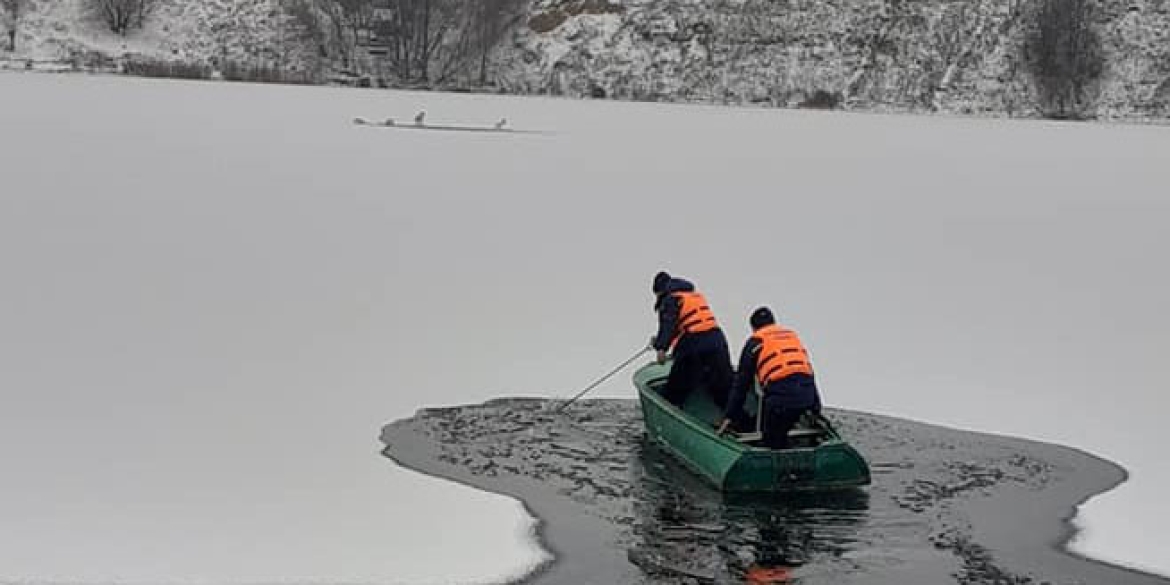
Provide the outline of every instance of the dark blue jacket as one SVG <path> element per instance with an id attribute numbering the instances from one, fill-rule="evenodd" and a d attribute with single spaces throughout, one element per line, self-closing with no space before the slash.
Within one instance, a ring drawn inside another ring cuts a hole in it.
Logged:
<path id="1" fill-rule="evenodd" d="M 810 408 L 819 411 L 821 407 L 820 399 L 813 376 L 797 373 L 771 383 L 764 390 L 765 396 L 780 407 L 789 409 Z M 756 378 L 758 357 L 762 342 L 753 337 L 749 337 L 742 350 L 731 391 L 728 399 L 726 417 L 734 420 L 743 415 L 743 402 L 753 390 Z"/>
<path id="2" fill-rule="evenodd" d="M 695 287 L 691 282 L 680 278 L 672 278 L 662 293 L 658 295 L 654 306 L 659 318 L 659 327 L 653 345 L 654 349 L 664 351 L 668 349 L 678 321 L 682 302 L 671 294 L 678 292 L 695 292 Z M 706 352 L 721 351 L 726 356 L 728 349 L 726 338 L 721 329 L 717 327 L 711 330 L 694 334 L 683 334 L 673 350 L 673 357 L 677 359 Z"/>

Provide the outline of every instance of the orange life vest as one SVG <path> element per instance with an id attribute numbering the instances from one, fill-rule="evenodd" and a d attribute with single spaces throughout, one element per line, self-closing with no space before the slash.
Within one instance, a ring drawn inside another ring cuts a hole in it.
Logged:
<path id="1" fill-rule="evenodd" d="M 671 341 L 672 348 L 684 334 L 692 334 L 712 330 L 718 327 L 716 320 L 703 295 L 697 292 L 678 292 L 671 295 L 680 300 L 679 316 L 676 323 L 674 335 Z"/>
<path id="2" fill-rule="evenodd" d="M 771 324 L 761 328 L 754 333 L 752 338 L 760 342 L 760 349 L 757 355 L 756 368 L 757 380 L 761 389 L 771 383 L 797 373 L 813 374 L 811 363 L 808 353 L 795 331 L 783 327 L 777 324 Z"/>

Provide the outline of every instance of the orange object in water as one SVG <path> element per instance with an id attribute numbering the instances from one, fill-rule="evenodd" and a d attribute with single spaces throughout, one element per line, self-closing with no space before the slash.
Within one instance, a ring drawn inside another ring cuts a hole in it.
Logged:
<path id="1" fill-rule="evenodd" d="M 745 585 L 779 585 L 791 583 L 791 570 L 787 567 L 764 567 L 756 565 L 749 568 L 745 576 Z"/>

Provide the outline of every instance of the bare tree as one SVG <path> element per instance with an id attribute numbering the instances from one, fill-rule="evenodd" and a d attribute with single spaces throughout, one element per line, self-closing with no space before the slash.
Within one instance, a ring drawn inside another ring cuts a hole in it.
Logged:
<path id="1" fill-rule="evenodd" d="M 88 0 L 113 33 L 125 36 L 131 28 L 141 27 L 149 10 L 154 6 L 156 0 Z"/>
<path id="2" fill-rule="evenodd" d="M 388 42 L 389 46 L 388 60 L 395 74 L 400 79 L 406 81 L 427 76 L 418 72 L 421 64 L 425 68 L 427 60 L 424 54 L 429 43 L 425 29 L 429 27 L 429 15 L 432 5 L 432 0 L 391 0 L 387 9 L 388 17 L 378 22 L 378 36 Z"/>
<path id="3" fill-rule="evenodd" d="M 385 48 L 384 64 L 392 76 L 403 82 L 444 83 L 457 74 L 468 74 L 476 65 L 481 83 L 487 83 L 489 53 L 510 26 L 520 19 L 527 0 L 313 0 L 329 30 L 329 37 L 337 47 L 346 66 L 353 66 L 353 56 L 357 46 L 375 37 L 379 45 Z"/>
<path id="4" fill-rule="evenodd" d="M 289 58 L 289 47 L 298 45 L 311 50 L 312 60 L 315 64 L 328 55 L 326 48 L 327 39 L 328 35 L 323 26 L 323 21 L 314 0 L 281 0 L 285 18 L 280 37 L 281 60 L 287 62 Z"/>
<path id="5" fill-rule="evenodd" d="M 471 29 L 475 51 L 478 55 L 478 76 L 480 85 L 486 85 L 488 76 L 488 62 L 490 53 L 503 36 L 523 15 L 522 10 L 527 3 L 523 0 L 467 0 L 471 7 L 464 8 L 471 16 L 468 25 Z"/>
<path id="6" fill-rule="evenodd" d="M 1087 115 L 1105 65 L 1099 37 L 1092 24 L 1094 8 L 1091 0 L 1041 0 L 1035 11 L 1035 25 L 1025 41 L 1026 56 L 1037 84 L 1042 110 L 1046 116 L 1057 118 L 1079 118 Z"/>
<path id="7" fill-rule="evenodd" d="M 941 110 L 943 96 L 951 87 L 967 62 L 977 55 L 975 51 L 982 41 L 989 26 L 988 20 L 969 3 L 954 3 L 943 7 L 942 12 L 926 38 L 933 49 L 937 59 L 931 64 L 935 67 L 931 73 L 929 92 L 930 108 L 936 111 Z"/>
<path id="8" fill-rule="evenodd" d="M 349 68 L 351 61 L 351 48 L 346 42 L 346 30 L 343 11 L 338 3 L 332 0 L 313 0 L 313 6 L 323 17 L 328 26 L 328 39 L 330 47 L 335 49 L 343 62 L 343 66 Z"/>
<path id="9" fill-rule="evenodd" d="M 462 54 L 452 49 L 451 37 L 458 32 L 460 12 L 464 8 L 460 0 L 421 0 L 424 8 L 420 39 L 419 62 L 416 69 L 419 74 L 418 78 L 424 82 L 435 80 L 440 82 L 445 79 L 433 75 L 432 69 L 451 71 L 459 62 Z"/>
<path id="10" fill-rule="evenodd" d="M 372 26 L 374 0 L 314 0 L 316 9 L 324 16 L 329 28 L 329 35 L 335 48 L 342 59 L 344 66 L 348 68 L 353 66 L 353 57 L 359 35 L 363 29 L 368 31 Z"/>
<path id="11" fill-rule="evenodd" d="M 27 0 L 0 0 L 0 6 L 6 14 L 8 25 L 7 36 L 8 34 L 8 51 L 16 51 L 16 36 L 20 21 L 27 5 Z"/>
<path id="12" fill-rule="evenodd" d="M 374 16 L 374 0 L 338 0 L 344 9 L 346 22 L 355 41 L 367 42 L 369 40 L 367 36 L 373 28 Z"/>
<path id="13" fill-rule="evenodd" d="M 462 18 L 466 9 L 464 3 L 474 0 L 388 0 L 386 11 L 389 17 L 380 22 L 379 36 L 388 40 L 390 49 L 388 59 L 397 77 L 402 80 L 424 82 L 443 81 L 460 66 L 461 57 L 466 54 L 469 41 L 459 34 L 464 28 Z"/>
<path id="14" fill-rule="evenodd" d="M 404 80 L 426 82 L 429 78 L 429 70 L 432 55 L 437 48 L 437 42 L 441 42 L 442 34 L 434 29 L 435 11 L 443 6 L 443 0 L 393 0 L 391 9 L 394 16 L 392 21 L 394 25 L 391 37 L 394 41 L 394 55 L 399 77 Z"/>

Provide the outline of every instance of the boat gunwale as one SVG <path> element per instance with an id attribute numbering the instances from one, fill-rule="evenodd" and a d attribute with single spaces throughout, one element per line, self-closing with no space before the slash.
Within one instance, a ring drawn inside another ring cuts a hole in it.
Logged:
<path id="1" fill-rule="evenodd" d="M 687 411 L 676 406 L 652 388 L 651 384 L 667 377 L 669 372 L 665 365 L 651 363 L 643 366 L 635 372 L 633 381 L 639 395 L 647 431 L 655 442 L 667 450 L 687 468 L 721 491 L 733 491 L 741 493 L 769 493 L 830 491 L 856 489 L 870 484 L 872 480 L 869 469 L 863 458 L 849 442 L 845 440 L 831 424 L 817 425 L 827 435 L 824 441 L 812 447 L 799 447 L 779 450 L 745 444 L 729 436 L 721 435 Z M 726 483 L 734 471 L 747 461 L 766 460 L 775 466 L 778 459 L 790 454 L 803 453 L 815 458 L 823 453 L 838 451 L 860 459 L 864 473 L 855 479 L 822 480 L 807 484 L 790 484 L 774 483 L 768 487 L 730 488 Z M 661 431 L 650 428 L 647 411 L 651 407 L 661 411 L 651 416 L 666 416 L 677 425 L 681 423 L 683 429 L 693 434 L 697 432 L 701 439 L 724 451 L 731 460 L 730 465 L 717 474 L 715 468 L 699 464 L 684 450 L 662 436 Z"/>
<path id="2" fill-rule="evenodd" d="M 835 444 L 848 445 L 831 426 L 822 428 L 829 437 L 814 447 L 801 447 L 786 449 L 774 449 L 746 444 L 732 438 L 716 433 L 714 429 L 702 424 L 684 410 L 669 402 L 657 392 L 649 387 L 650 381 L 663 378 L 660 376 L 641 378 L 637 375 L 644 372 L 646 365 L 635 372 L 635 383 L 640 395 L 646 395 L 658 406 L 666 410 L 673 418 L 682 422 L 720 444 L 739 452 L 740 456 L 771 456 L 775 454 L 788 452 L 809 451 L 815 452 L 822 447 L 831 446 Z"/>
<path id="3" fill-rule="evenodd" d="M 666 448 L 690 469 L 711 483 L 717 488 L 722 489 L 726 474 L 719 476 L 713 475 L 708 468 L 695 461 L 683 450 L 661 437 L 659 433 L 652 433 L 656 442 Z M 650 400 L 654 406 L 660 409 L 674 420 L 678 421 L 684 418 L 666 409 L 672 408 L 676 411 L 680 410 L 649 388 L 639 387 L 639 394 L 643 401 Z M 725 440 L 716 442 L 725 447 L 735 461 L 728 467 L 728 471 L 744 458 L 746 450 L 738 443 L 733 444 Z M 686 416 L 686 423 L 692 427 L 700 426 L 692 417 Z M 714 437 L 713 432 L 710 436 Z"/>

